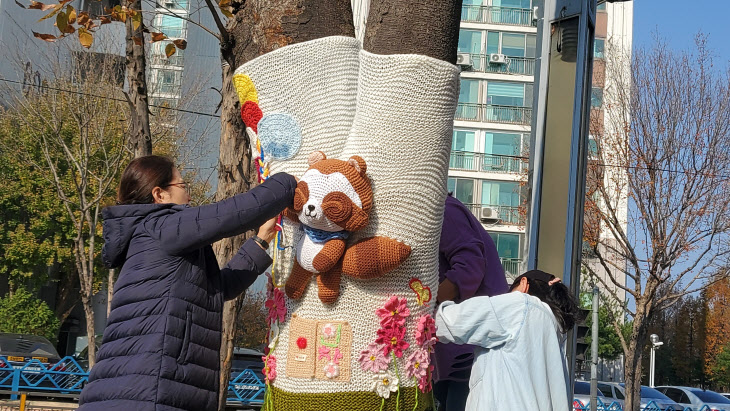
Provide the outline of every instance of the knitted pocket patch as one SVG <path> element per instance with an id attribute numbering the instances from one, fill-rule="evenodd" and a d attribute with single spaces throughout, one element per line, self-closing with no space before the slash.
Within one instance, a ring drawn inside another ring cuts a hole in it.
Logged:
<path id="1" fill-rule="evenodd" d="M 294 314 L 291 319 L 290 324 L 286 371 L 287 377 L 298 378 L 315 378 L 319 380 L 338 382 L 349 382 L 351 377 L 351 360 L 352 330 L 350 324 L 342 321 L 314 320 L 305 319 Z"/>
<path id="2" fill-rule="evenodd" d="M 304 319 L 294 314 L 291 318 L 289 332 L 289 344 L 287 358 L 286 371 L 287 377 L 298 378 L 311 378 L 315 376 L 316 354 L 316 343 L 317 321 Z M 302 341 L 306 341 L 303 345 Z"/>

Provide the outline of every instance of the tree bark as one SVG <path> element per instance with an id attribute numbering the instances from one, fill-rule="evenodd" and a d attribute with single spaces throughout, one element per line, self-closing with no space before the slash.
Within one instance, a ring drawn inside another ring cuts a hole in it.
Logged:
<path id="1" fill-rule="evenodd" d="M 248 190 L 256 184 L 254 172 L 251 163 L 251 155 L 244 125 L 240 117 L 240 105 L 232 80 L 235 69 L 250 60 L 280 47 L 323 37 L 337 35 L 355 37 L 350 0 L 250 0 L 240 3 L 234 11 L 235 18 L 229 19 L 225 32 L 221 36 L 222 79 L 221 130 L 218 182 L 216 198 L 220 200 Z M 242 295 L 236 299 L 225 304 L 223 315 L 221 350 L 221 366 L 219 400 L 219 409 L 224 410 L 236 328 L 235 316 L 241 305 Z M 248 235 L 221 240 L 213 246 L 220 264 L 225 264 L 236 252 Z"/>
<path id="2" fill-rule="evenodd" d="M 452 64 L 456 62 L 457 49 L 462 0 L 371 0 L 364 39 L 364 48 L 369 51 L 380 54 L 420 54 L 446 61 Z"/>
<path id="3" fill-rule="evenodd" d="M 132 145 L 135 158 L 152 154 L 152 141 L 150 128 L 148 92 L 146 74 L 146 60 L 144 43 L 143 22 L 135 31 L 132 18 L 127 18 L 126 23 L 126 75 L 128 83 L 128 91 L 127 96 L 131 114 L 129 136 Z M 142 10 L 141 0 L 134 0 L 129 7 L 133 10 Z"/>

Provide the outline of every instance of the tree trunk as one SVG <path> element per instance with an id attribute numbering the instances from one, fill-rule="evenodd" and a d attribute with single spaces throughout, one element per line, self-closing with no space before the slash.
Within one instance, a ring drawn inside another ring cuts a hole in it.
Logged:
<path id="1" fill-rule="evenodd" d="M 146 60 L 144 44 L 143 23 L 135 30 L 133 24 L 132 18 L 127 18 L 126 23 L 126 73 L 128 84 L 128 100 L 131 116 L 129 135 L 133 148 L 135 158 L 152 154 L 152 141 L 150 128 L 148 92 L 146 74 Z M 135 0 L 128 6 L 134 10 L 142 10 L 141 0 Z"/>
<path id="2" fill-rule="evenodd" d="M 223 67 L 221 131 L 218 184 L 216 199 L 220 200 L 245 191 L 255 185 L 255 174 L 251 166 L 251 155 L 244 125 L 240 117 L 240 105 L 232 80 L 235 69 L 247 61 L 283 46 L 333 35 L 354 36 L 354 30 L 350 0 L 250 0 L 240 3 L 241 7 L 233 11 L 237 17 L 229 20 L 221 47 Z M 242 296 L 224 305 L 221 347 L 221 366 L 219 400 L 219 409 L 224 410 L 236 327 L 235 316 L 240 307 Z M 220 240 L 214 247 L 219 263 L 224 264 L 236 253 L 246 236 Z"/>
<path id="3" fill-rule="evenodd" d="M 107 290 L 107 320 L 110 315 L 113 295 L 113 288 L 115 280 L 115 269 L 108 269 Z"/>
<path id="4" fill-rule="evenodd" d="M 82 304 L 84 311 L 86 322 L 86 327 L 88 343 L 88 352 L 89 370 L 95 365 L 96 350 L 95 341 L 95 328 L 93 304 L 93 285 L 93 266 L 89 267 L 85 260 L 85 244 L 83 236 L 79 235 L 74 244 L 74 252 L 81 290 L 80 291 Z"/>
<path id="5" fill-rule="evenodd" d="M 648 330 L 647 315 L 647 310 L 640 300 L 637 304 L 636 313 L 634 320 L 631 338 L 629 343 L 628 350 L 625 354 L 625 402 L 624 409 L 629 410 L 639 410 L 641 397 L 640 394 L 641 389 L 643 348 L 646 343 Z"/>
<path id="6" fill-rule="evenodd" d="M 457 49 L 462 0 L 371 0 L 364 40 L 364 48 L 369 51 L 380 54 L 421 54 L 449 62 L 453 64 L 456 60 Z"/>

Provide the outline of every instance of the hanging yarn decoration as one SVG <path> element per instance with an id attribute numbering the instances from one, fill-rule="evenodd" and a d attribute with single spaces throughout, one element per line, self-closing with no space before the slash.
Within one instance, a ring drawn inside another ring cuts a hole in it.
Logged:
<path id="1" fill-rule="evenodd" d="M 302 139 L 301 130 L 297 122 L 291 115 L 284 113 L 272 113 L 264 116 L 258 123 L 258 137 L 265 152 L 271 155 L 272 158 L 278 160 L 286 160 L 292 158 L 298 151 L 301 145 Z"/>

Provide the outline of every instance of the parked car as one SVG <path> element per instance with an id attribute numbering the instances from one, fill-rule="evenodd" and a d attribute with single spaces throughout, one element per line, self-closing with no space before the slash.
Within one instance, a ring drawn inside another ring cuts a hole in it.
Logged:
<path id="1" fill-rule="evenodd" d="M 88 372 L 89 370 L 88 345 L 77 354 L 73 356 L 74 358 L 82 369 L 84 371 Z M 100 348 L 102 343 L 102 335 L 97 335 L 95 339 L 95 343 L 96 351 L 94 351 L 98 354 Z"/>
<path id="2" fill-rule="evenodd" d="M 61 358 L 52 343 L 44 337 L 26 334 L 4 333 L 0 333 L 0 356 L 5 358 L 0 360 L 0 369 L 5 368 L 21 368 L 30 361 L 36 360 L 42 364 L 46 369 L 53 370 Z M 41 366 L 30 366 L 25 369 L 33 371 L 36 369 L 40 372 Z"/>
<path id="3" fill-rule="evenodd" d="M 730 399 L 730 393 L 722 393 L 720 394 L 729 399 Z"/>
<path id="4" fill-rule="evenodd" d="M 651 402 L 655 403 L 662 411 L 671 406 L 676 410 L 682 409 L 682 407 L 671 399 L 655 389 L 642 385 L 640 393 L 640 409 L 644 409 Z M 599 389 L 603 392 L 606 397 L 610 397 L 618 401 L 619 399 L 623 409 L 625 397 L 625 383 L 605 382 L 598 382 Z"/>
<path id="5" fill-rule="evenodd" d="M 713 391 L 696 388 L 680 386 L 664 386 L 660 387 L 656 387 L 656 389 L 684 407 L 694 411 L 698 411 L 706 405 L 713 411 L 717 410 L 726 411 L 730 411 L 730 399 L 727 398 Z"/>
<path id="6" fill-rule="evenodd" d="M 263 385 L 264 378 L 263 373 L 264 364 L 262 359 L 264 353 L 253 349 L 243 348 L 234 348 L 230 379 L 234 390 L 243 390 L 249 393 L 244 396 L 250 399 L 254 399 L 254 403 L 247 403 L 241 404 L 237 401 L 235 392 L 229 387 L 229 393 L 226 409 L 233 409 L 256 410 L 260 409 L 263 401 L 263 395 L 262 391 L 265 389 Z M 251 370 L 259 380 L 260 384 L 255 383 L 246 376 L 238 378 L 247 369 Z"/>
<path id="7" fill-rule="evenodd" d="M 585 381 L 575 381 L 574 384 L 574 396 L 573 394 L 574 402 L 573 400 L 574 409 L 580 409 L 575 406 L 584 407 L 590 403 L 590 383 Z M 597 392 L 597 396 L 605 405 L 609 405 L 612 401 L 607 399 L 604 395 L 599 389 Z M 580 404 L 576 404 L 575 400 L 580 401 Z"/>

